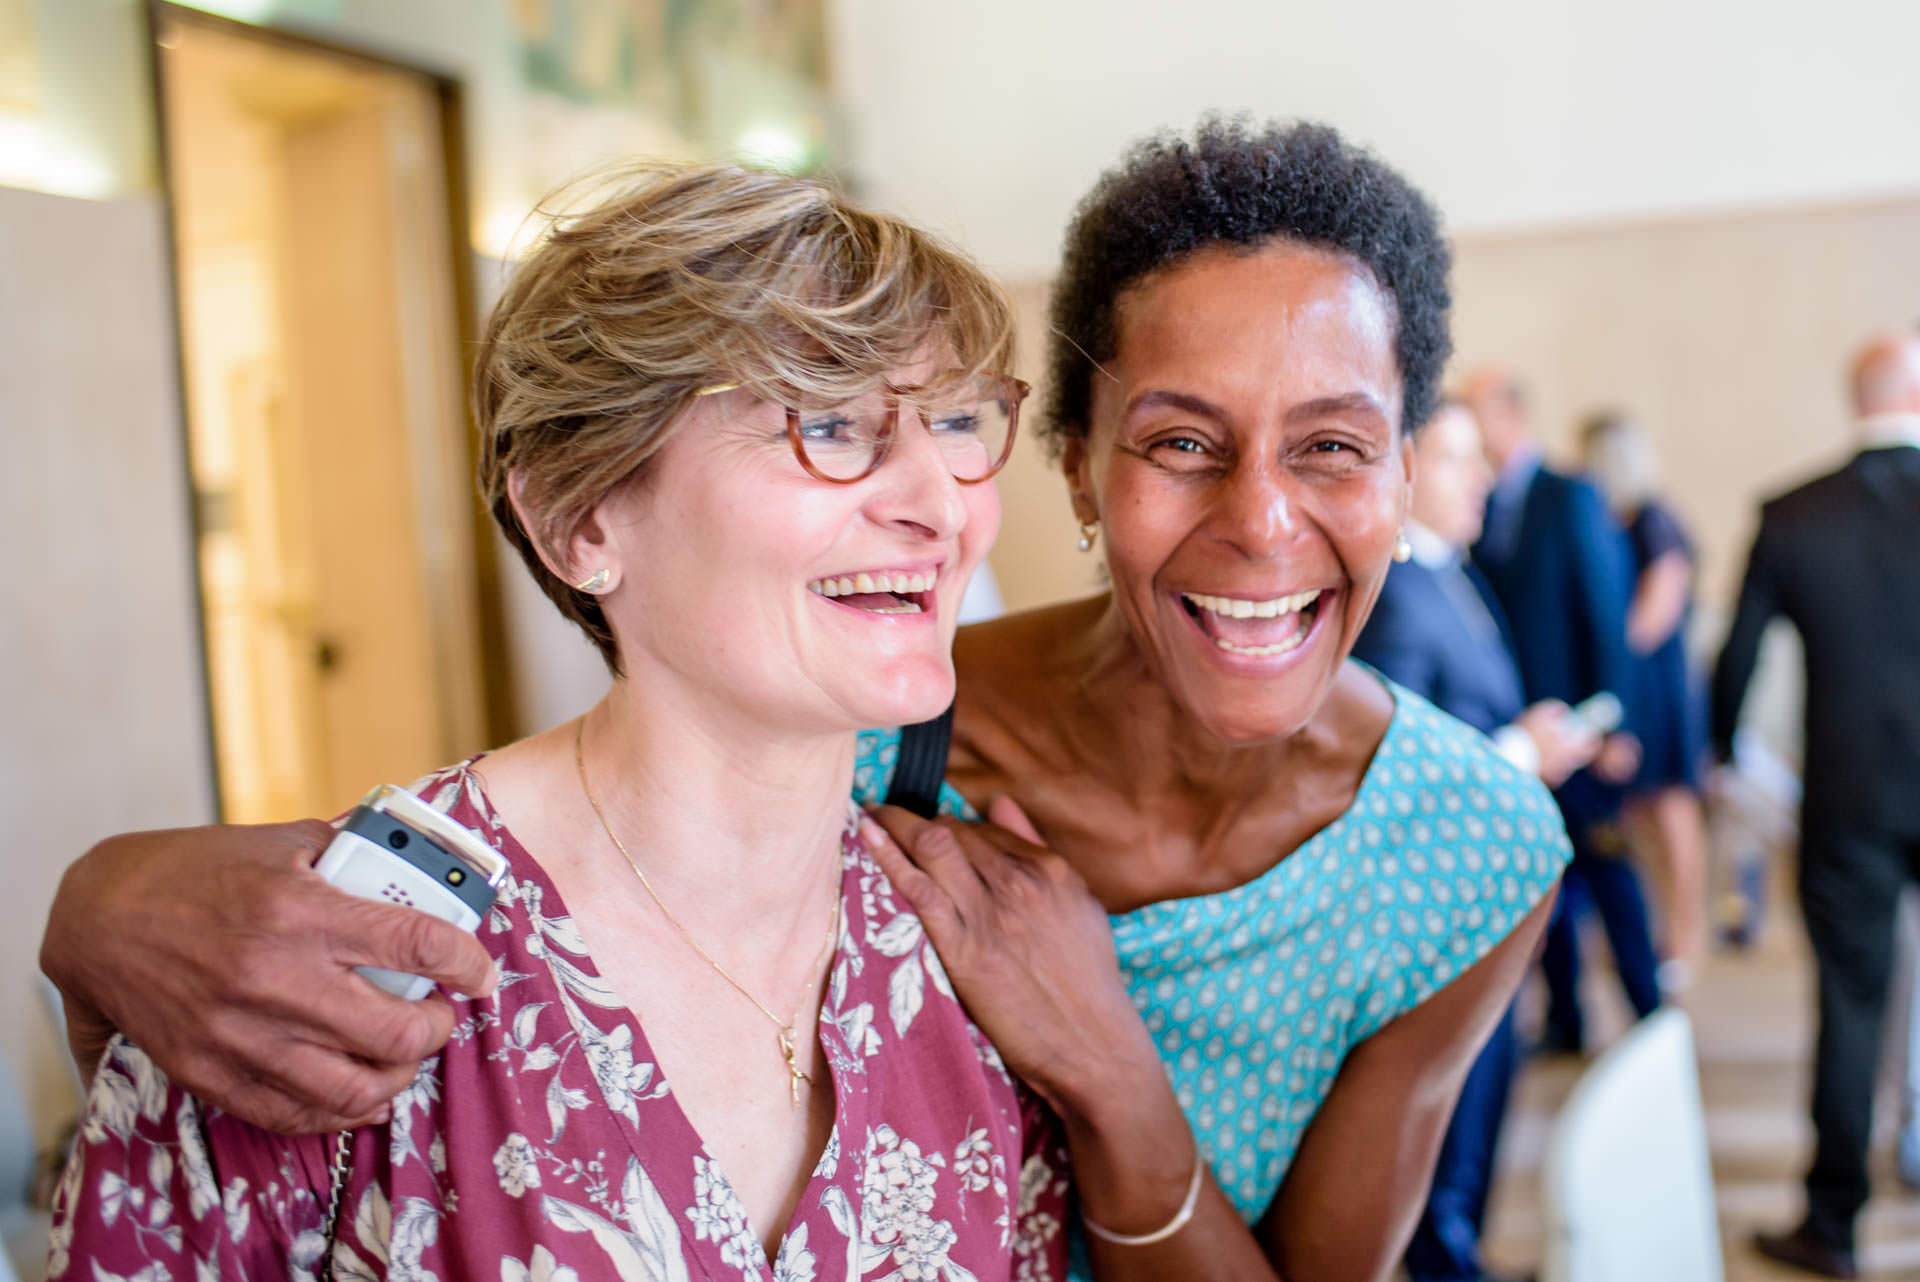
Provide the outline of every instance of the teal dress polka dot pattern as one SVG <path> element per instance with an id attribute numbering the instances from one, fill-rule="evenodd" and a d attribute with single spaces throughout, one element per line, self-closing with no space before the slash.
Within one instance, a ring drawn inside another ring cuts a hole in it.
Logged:
<path id="1" fill-rule="evenodd" d="M 1571 853 L 1558 810 L 1543 784 L 1497 757 L 1485 736 L 1390 682 L 1397 707 L 1349 809 L 1260 877 L 1225 892 L 1158 903 L 1110 918 L 1119 959 L 1136 1007 L 1157 1042 L 1174 1089 L 1221 1189 L 1250 1225 L 1260 1218 L 1277 1193 L 1302 1137 L 1353 1046 L 1431 996 L 1495 947 L 1552 890 Z M 892 774 L 899 731 L 862 735 L 854 785 L 862 801 L 878 798 Z M 971 819 L 965 800 L 943 789 L 943 810 Z"/>

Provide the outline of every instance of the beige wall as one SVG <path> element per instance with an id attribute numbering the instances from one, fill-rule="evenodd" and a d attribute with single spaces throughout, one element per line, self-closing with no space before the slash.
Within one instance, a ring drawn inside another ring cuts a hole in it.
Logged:
<path id="1" fill-rule="evenodd" d="M 1070 509 L 1065 484 L 1057 464 L 1048 458 L 1035 429 L 1042 419 L 1047 392 L 1044 380 L 1047 286 L 1043 281 L 1009 286 L 1016 313 L 1018 345 L 1015 370 L 1035 388 L 1022 410 L 1022 427 L 1014 455 L 998 479 L 1003 514 L 1001 532 L 989 559 L 1007 609 L 1016 611 L 1086 594 L 1099 589 L 1098 551 L 1086 555 L 1077 551 L 1078 527 Z"/>
<path id="2" fill-rule="evenodd" d="M 1378 151 L 1432 194 L 1456 230 L 1484 231 L 1607 218 L 1864 197 L 1920 187 L 1919 5 L 1881 0 L 1609 0 L 1396 0 L 1365 4 L 1254 3 L 1249 0 L 968 0 L 833 0 L 835 72 L 849 127 L 850 156 L 869 197 L 944 230 L 1011 280 L 1050 273 L 1072 204 L 1129 141 L 1159 128 L 1186 128 L 1205 110 L 1325 120 Z"/>
<path id="3" fill-rule="evenodd" d="M 1711 607 L 1731 605 L 1760 498 L 1841 461 L 1852 451 L 1842 372 L 1851 350 L 1873 329 L 1920 323 L 1920 195 L 1903 200 L 1580 228 L 1502 237 L 1462 237 L 1456 264 L 1456 371 L 1492 357 L 1510 363 L 1527 377 L 1548 449 L 1564 458 L 1576 417 L 1598 405 L 1621 405 L 1639 416 L 1657 443 L 1671 495 L 1699 541 L 1703 559 L 1702 600 Z"/>
<path id="4" fill-rule="evenodd" d="M 0 829 L 6 831 L 4 924 L 0 926 L 0 1043 L 25 1087 L 43 1141 L 72 1107 L 63 1055 L 39 1004 L 36 955 L 46 909 L 62 868 L 95 840 L 114 831 L 208 821 L 213 809 L 167 278 L 162 214 L 150 198 L 93 203 L 0 188 L 0 545 L 7 551 L 0 625 Z"/>

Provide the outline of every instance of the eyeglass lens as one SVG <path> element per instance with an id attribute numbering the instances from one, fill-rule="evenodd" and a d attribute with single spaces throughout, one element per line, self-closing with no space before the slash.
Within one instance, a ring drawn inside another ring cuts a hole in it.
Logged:
<path id="1" fill-rule="evenodd" d="M 955 478 L 965 481 L 981 480 L 992 474 L 1004 456 L 1015 419 L 1015 400 L 1004 381 L 988 375 L 937 381 L 926 387 L 912 389 L 899 399 L 899 413 L 903 429 L 916 421 L 925 425 Z M 887 444 L 892 412 L 891 397 L 877 393 L 835 408 L 798 413 L 798 435 L 809 465 L 823 476 L 846 482 L 870 473 Z"/>

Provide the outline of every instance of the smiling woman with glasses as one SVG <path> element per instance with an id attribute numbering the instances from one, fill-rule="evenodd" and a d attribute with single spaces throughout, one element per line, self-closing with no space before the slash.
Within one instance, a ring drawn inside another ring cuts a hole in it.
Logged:
<path id="1" fill-rule="evenodd" d="M 646 169 L 555 230 L 517 271 L 487 327 L 475 376 L 483 488 L 500 524 L 548 595 L 596 641 L 616 679 L 584 717 L 432 775 L 413 788 L 503 854 L 510 870 L 479 936 L 487 957 L 454 986 L 472 995 L 423 1007 L 456 1036 L 425 1068 L 382 1073 L 405 1089 L 380 1118 L 367 1116 L 383 1098 L 336 1096 L 341 1135 L 284 1138 L 202 1105 L 158 1069 L 168 1045 L 114 1041 L 99 1062 L 83 1138 L 57 1197 L 53 1276 L 180 1277 L 802 1279 L 858 1274 L 1003 1280 L 1063 1275 L 1064 1162 L 1045 1112 L 1013 1080 L 920 951 L 900 946 L 917 926 L 868 855 L 848 796 L 859 728 L 933 717 L 952 697 L 951 643 L 961 592 L 998 526 L 991 476 L 1006 460 L 1025 386 L 997 372 L 1011 346 L 1006 302 L 972 264 L 910 227 L 854 207 L 816 184 L 731 168 Z M 317 971 L 287 995 L 287 1018 L 325 1013 L 325 976 Z M 364 1024 L 358 1057 L 379 1062 L 381 1029 Z M 313 1061 L 298 1043 L 283 1058 L 291 1076 Z"/>

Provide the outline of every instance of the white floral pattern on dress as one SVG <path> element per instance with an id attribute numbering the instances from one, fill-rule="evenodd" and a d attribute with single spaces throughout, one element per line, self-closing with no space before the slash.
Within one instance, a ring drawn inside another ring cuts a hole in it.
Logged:
<path id="1" fill-rule="evenodd" d="M 483 1003 L 455 999 L 455 1034 L 395 1100 L 390 1123 L 358 1131 L 329 1259 L 340 1282 L 492 1282 L 694 1282 L 1053 1282 L 1064 1277 L 1065 1162 L 1057 1130 L 1032 1096 L 1016 1089 L 996 1054 L 962 1012 L 920 926 L 859 843 L 855 810 L 844 838 L 843 916 L 819 1031 L 834 1077 L 836 1120 L 774 1259 L 770 1263 L 731 1184 L 680 1110 L 635 1018 L 599 974 L 555 889 L 491 811 L 470 768 L 456 767 L 416 784 L 416 792 L 501 848 L 512 868 L 479 934 L 502 971 L 497 995 Z M 311 1280 L 329 1243 L 323 1231 L 334 1139 L 271 1136 L 201 1106 L 169 1083 L 140 1050 L 116 1039 L 98 1070 L 79 1150 L 62 1179 L 50 1246 L 50 1276 L 153 1282 L 277 1276 Z M 1022 1164 L 1015 1189 L 1005 1175 L 1011 1162 Z"/>

